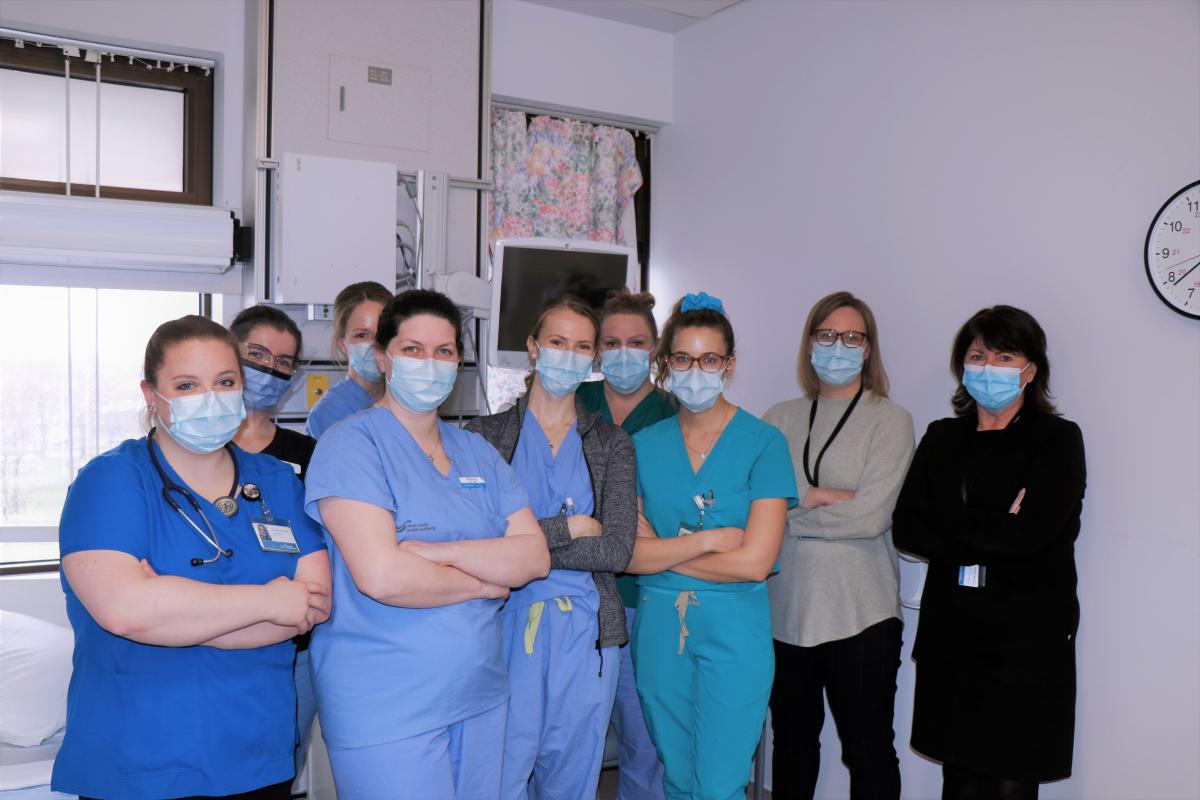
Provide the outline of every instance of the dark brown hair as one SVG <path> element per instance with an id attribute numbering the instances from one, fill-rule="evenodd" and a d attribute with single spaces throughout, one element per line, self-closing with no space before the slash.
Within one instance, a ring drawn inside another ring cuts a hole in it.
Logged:
<path id="1" fill-rule="evenodd" d="M 242 310 L 235 317 L 230 327 L 230 331 L 239 343 L 246 343 L 252 330 L 259 325 L 264 325 L 280 332 L 292 335 L 296 343 L 296 351 L 293 355 L 299 358 L 302 348 L 302 334 L 296 323 L 286 314 L 277 308 L 260 304 Z"/>
<path id="2" fill-rule="evenodd" d="M 735 352 L 735 341 L 733 328 L 727 316 L 722 312 L 711 308 L 693 309 L 681 312 L 682 298 L 674 304 L 671 314 L 663 328 L 662 334 L 652 356 L 656 371 L 656 385 L 664 388 L 669 372 L 668 358 L 672 350 L 674 338 L 680 330 L 692 327 L 708 328 L 716 330 L 721 334 L 726 346 L 725 356 L 732 356 Z"/>
<path id="3" fill-rule="evenodd" d="M 612 292 L 606 300 L 600 310 L 598 316 L 598 320 L 601 326 L 610 316 L 617 314 L 630 314 L 640 316 L 646 321 L 651 331 L 652 338 L 658 340 L 658 327 L 652 312 L 655 305 L 655 298 L 649 292 L 631 293 L 626 286 L 622 289 Z"/>
<path id="4" fill-rule="evenodd" d="M 819 324 L 840 308 L 846 307 L 854 309 L 863 317 L 870 352 L 864 362 L 862 374 L 863 387 L 880 397 L 887 397 L 889 384 L 883 364 L 875 317 L 867 304 L 847 291 L 840 291 L 828 295 L 817 302 L 810 311 L 806 320 L 798 363 L 799 382 L 808 398 L 817 398 L 821 384 L 811 361 L 813 344 L 812 337 Z"/>
<path id="5" fill-rule="evenodd" d="M 337 294 L 334 301 L 334 327 L 332 339 L 332 356 L 336 361 L 339 351 L 338 344 L 345 336 L 349 318 L 358 305 L 365 301 L 375 301 L 386 307 L 393 299 L 393 293 L 379 283 L 372 281 L 365 281 L 348 285 Z"/>
<path id="6" fill-rule="evenodd" d="M 1050 366 L 1046 352 L 1047 346 L 1045 333 L 1034 317 L 1021 309 L 1006 305 L 999 305 L 977 311 L 960 329 L 954 339 L 950 361 L 951 370 L 959 384 L 952 398 L 954 412 L 961 417 L 975 412 L 976 402 L 962 385 L 965 357 L 973 342 L 977 339 L 990 350 L 1023 356 L 1036 365 L 1035 375 L 1025 388 L 1023 406 L 1043 413 L 1058 414 L 1049 390 Z"/>
<path id="7" fill-rule="evenodd" d="M 380 351 L 385 351 L 404 321 L 419 315 L 429 315 L 443 319 L 454 328 L 456 350 L 461 358 L 463 351 L 461 312 L 449 298 L 438 292 L 419 289 L 413 289 L 399 294 L 385 306 L 378 323 L 375 342 Z"/>
<path id="8" fill-rule="evenodd" d="M 221 325 L 205 317 L 197 315 L 187 315 L 178 319 L 163 323 L 155 331 L 147 342 L 143 365 L 143 377 L 149 383 L 156 386 L 159 372 L 165 360 L 166 353 L 174 346 L 188 341 L 210 339 L 229 345 L 236 362 L 240 365 L 240 359 L 237 342 L 232 334 Z"/>

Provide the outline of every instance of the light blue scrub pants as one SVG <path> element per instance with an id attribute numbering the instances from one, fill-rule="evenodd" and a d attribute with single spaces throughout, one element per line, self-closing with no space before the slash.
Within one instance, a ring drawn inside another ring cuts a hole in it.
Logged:
<path id="1" fill-rule="evenodd" d="M 337 796 L 341 800 L 499 800 L 502 751 L 508 704 L 502 703 L 495 708 L 447 727 L 392 742 L 360 748 L 328 748 Z"/>
<path id="2" fill-rule="evenodd" d="M 609 647 L 597 652 L 598 624 L 594 608 L 587 608 L 581 598 L 571 598 L 574 610 L 562 611 L 555 599 L 546 600 L 530 656 L 524 649 L 529 606 L 502 612 L 505 653 L 509 669 L 511 695 L 503 759 L 502 800 L 588 800 L 595 797 L 609 719 L 611 715 L 619 672 L 617 648 Z"/>
<path id="3" fill-rule="evenodd" d="M 620 649 L 620 671 L 612 717 L 613 727 L 617 733 L 619 745 L 619 764 L 617 800 L 664 800 L 663 767 L 644 721 L 641 704 L 637 691 L 630 645 Z M 636 614 L 635 609 L 625 608 L 627 630 L 632 631 Z"/>
<path id="4" fill-rule="evenodd" d="M 713 591 L 679 592 L 642 586 L 633 635 L 633 658 L 646 722 L 664 765 L 664 790 L 670 800 L 743 800 L 751 769 L 751 762 L 763 729 L 774 672 L 774 659 L 768 597 L 764 585 L 745 591 Z M 685 625 L 687 636 L 680 642 Z"/>

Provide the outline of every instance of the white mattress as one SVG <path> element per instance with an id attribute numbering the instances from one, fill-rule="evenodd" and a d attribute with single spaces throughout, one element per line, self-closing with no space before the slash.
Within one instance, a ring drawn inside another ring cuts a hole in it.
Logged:
<path id="1" fill-rule="evenodd" d="M 45 785 L 49 785 L 54 760 L 62 741 L 63 731 L 59 732 L 40 744 L 28 747 L 18 747 L 0 743 L 0 791 L 20 789 Z"/>

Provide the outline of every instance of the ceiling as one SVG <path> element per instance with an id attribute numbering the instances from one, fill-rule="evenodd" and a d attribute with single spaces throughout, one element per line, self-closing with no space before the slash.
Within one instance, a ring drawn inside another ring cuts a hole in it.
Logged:
<path id="1" fill-rule="evenodd" d="M 525 0 L 532 3 L 562 10 L 670 33 L 675 33 L 742 1 L 740 0 Z"/>

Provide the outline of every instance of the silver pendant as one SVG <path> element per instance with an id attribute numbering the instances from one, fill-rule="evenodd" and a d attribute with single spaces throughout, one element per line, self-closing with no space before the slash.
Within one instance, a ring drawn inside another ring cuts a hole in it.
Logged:
<path id="1" fill-rule="evenodd" d="M 220 497 L 214 501 L 214 504 L 220 512 L 228 518 L 232 518 L 237 514 L 238 506 L 237 501 L 230 497 Z"/>

